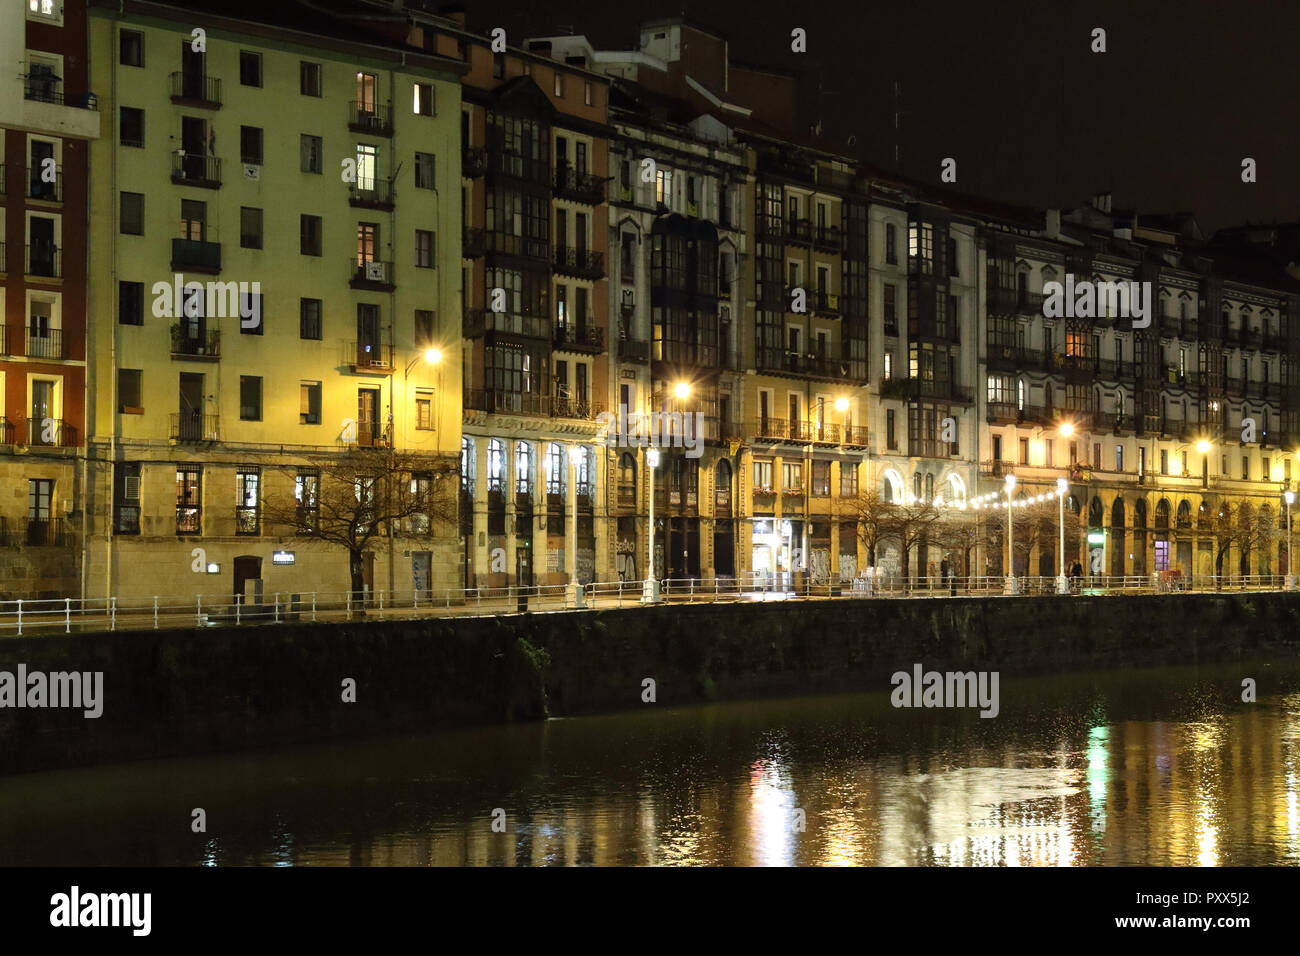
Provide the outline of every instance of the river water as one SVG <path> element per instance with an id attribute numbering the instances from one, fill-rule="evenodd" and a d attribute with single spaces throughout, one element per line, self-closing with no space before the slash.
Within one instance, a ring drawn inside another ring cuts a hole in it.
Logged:
<path id="1" fill-rule="evenodd" d="M 648 703 L 629 713 L 259 752 L 146 762 L 0 778 L 0 865 L 918 865 L 1247 865 L 1300 863 L 1300 662 L 1293 660 L 1001 681 L 999 716 L 982 720 L 974 710 L 892 708 L 887 674 L 872 693 L 672 708 Z M 1257 702 L 1241 702 L 1242 679 L 1257 681 Z M 207 832 L 192 832 L 192 809 L 205 810 Z"/>

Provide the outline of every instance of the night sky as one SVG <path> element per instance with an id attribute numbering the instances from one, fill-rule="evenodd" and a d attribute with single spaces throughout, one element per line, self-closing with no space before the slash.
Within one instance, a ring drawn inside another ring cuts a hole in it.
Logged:
<path id="1" fill-rule="evenodd" d="M 1205 232 L 1239 222 L 1300 219 L 1300 124 L 1295 121 L 1300 4 L 1275 0 L 1232 4 L 1202 0 L 1106 0 L 1090 3 L 1037 0 L 1033 2 L 791 2 L 787 0 L 692 0 L 647 4 L 549 0 L 541 4 L 467 2 L 469 25 L 478 32 L 504 25 L 512 46 L 528 36 L 583 32 L 599 47 L 629 48 L 643 18 L 683 13 L 729 38 L 733 59 L 810 72 L 814 89 L 820 72 L 823 134 L 842 145 L 854 134 L 853 155 L 893 171 L 893 82 L 903 83 L 902 174 L 937 182 L 941 157 L 957 158 L 959 191 L 1034 207 L 1076 207 L 1097 191 L 1111 191 L 1116 208 L 1136 206 L 1140 213 L 1193 211 Z M 808 54 L 790 52 L 790 30 L 798 25 L 809 32 Z M 1258 162 L 1258 182 L 1241 183 L 1241 160 L 1248 155 Z M 1106 28 L 1108 53 L 1090 52 L 1092 28 Z"/>

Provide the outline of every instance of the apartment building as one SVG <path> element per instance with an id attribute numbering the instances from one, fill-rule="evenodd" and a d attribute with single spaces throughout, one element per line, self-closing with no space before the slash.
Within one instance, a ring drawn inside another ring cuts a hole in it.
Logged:
<path id="1" fill-rule="evenodd" d="M 100 137 L 100 113 L 87 65 L 87 31 L 85 3 L 56 0 L 24 0 L 5 4 L 0 16 L 0 50 L 6 63 L 17 67 L 0 80 L 0 343 L 0 598 L 31 598 L 79 593 L 83 523 L 79 450 L 85 443 L 87 283 L 87 192 L 90 145 Z"/>
<path id="2" fill-rule="evenodd" d="M 1282 492 L 1293 488 L 1296 394 L 1294 381 L 1296 282 L 1282 270 L 1247 254 L 1229 255 L 1204 242 L 1191 217 L 1156 217 L 1112 210 L 1110 196 L 1100 195 L 1078 211 L 987 223 L 986 427 L 980 441 L 982 492 L 996 499 L 1007 474 L 1016 474 L 1018 499 L 1054 492 L 1058 477 L 1069 481 L 1066 565 L 1079 561 L 1091 574 L 1144 575 L 1172 570 L 1189 575 L 1289 573 Z M 1116 315 L 1111 302 L 1091 316 L 1045 316 L 1044 289 L 1069 277 L 1071 283 L 1149 283 L 1148 316 Z M 1059 574 L 1055 529 L 1030 548 L 1016 547 L 1015 573 Z M 985 559 L 989 573 L 1004 574 L 1005 550 L 998 525 Z"/>
<path id="3" fill-rule="evenodd" d="M 333 463 L 359 449 L 388 449 L 410 469 L 391 477 L 423 495 L 446 462 L 455 463 L 460 441 L 460 77 L 466 66 L 454 56 L 424 49 L 422 36 L 388 37 L 377 23 L 328 14 L 328 7 L 285 6 L 227 19 L 222 5 L 115 2 L 91 4 L 90 40 L 93 83 L 113 127 L 92 149 L 91 237 L 92 389 L 85 507 L 91 518 L 87 594 L 129 596 L 205 592 L 269 601 L 272 593 L 344 592 L 359 569 L 364 590 L 423 594 L 460 583 L 460 552 L 454 516 L 409 515 L 369 541 L 355 568 L 347 548 L 318 538 Z M 296 508 L 296 521 L 272 521 L 263 512 L 283 513 L 286 501 Z"/>
<path id="4" fill-rule="evenodd" d="M 600 506 L 607 478 L 598 437 L 609 377 L 606 242 L 608 226 L 608 79 L 581 66 L 554 61 L 546 50 L 514 47 L 495 53 L 490 39 L 464 31 L 459 13 L 451 27 L 430 19 L 430 30 L 454 40 L 466 65 L 460 121 L 463 149 L 460 205 L 464 211 L 462 302 L 464 336 L 460 511 L 467 586 L 543 585 L 604 578 L 611 561 L 607 510 Z"/>

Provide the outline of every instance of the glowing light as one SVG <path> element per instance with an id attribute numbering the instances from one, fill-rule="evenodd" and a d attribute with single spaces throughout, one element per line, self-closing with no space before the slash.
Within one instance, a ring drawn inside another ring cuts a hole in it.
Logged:
<path id="1" fill-rule="evenodd" d="M 685 382 L 678 382 L 674 388 L 674 395 L 679 399 L 685 399 L 689 397 L 691 393 L 691 387 L 689 383 Z"/>
<path id="2" fill-rule="evenodd" d="M 1211 447 L 1211 445 L 1209 441 L 1203 439 L 1198 441 L 1196 447 L 1197 451 L 1203 454 L 1208 453 Z"/>
<path id="3" fill-rule="evenodd" d="M 430 364 L 436 364 L 440 362 L 442 358 L 442 354 L 440 350 L 436 348 L 428 348 L 424 354 L 425 360 Z"/>
<path id="4" fill-rule="evenodd" d="M 1060 425 L 1059 430 L 1060 434 L 1067 437 L 1073 435 L 1074 431 L 1074 427 L 1072 423 L 1068 422 L 1065 422 Z"/>
<path id="5" fill-rule="evenodd" d="M 847 411 L 849 407 L 849 401 L 846 397 L 841 397 L 836 400 L 835 405 L 836 410 L 842 413 Z"/>

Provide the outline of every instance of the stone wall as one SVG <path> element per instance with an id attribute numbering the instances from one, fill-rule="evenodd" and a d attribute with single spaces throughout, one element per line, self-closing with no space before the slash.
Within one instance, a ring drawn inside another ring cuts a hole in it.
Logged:
<path id="1" fill-rule="evenodd" d="M 654 679 L 658 707 L 720 699 L 844 691 L 888 691 L 890 674 L 920 663 L 928 669 L 997 670 L 1004 676 L 1220 661 L 1300 652 L 1300 594 L 1200 594 L 1136 597 L 849 600 L 644 608 L 454 620 L 382 621 L 0 639 L 0 671 L 14 672 L 21 662 L 31 671 L 104 671 L 104 710 L 97 720 L 69 710 L 0 709 L 0 773 L 105 761 L 239 749 L 375 733 L 411 732 L 450 725 L 509 721 L 641 707 L 644 679 Z M 356 703 L 342 701 L 342 681 L 356 680 Z"/>

